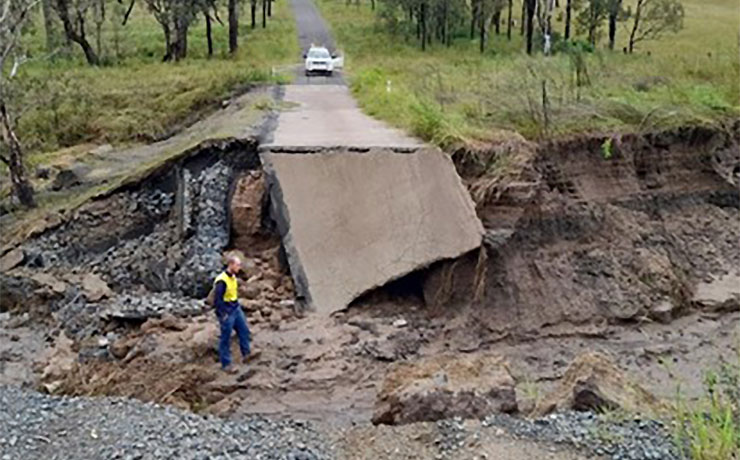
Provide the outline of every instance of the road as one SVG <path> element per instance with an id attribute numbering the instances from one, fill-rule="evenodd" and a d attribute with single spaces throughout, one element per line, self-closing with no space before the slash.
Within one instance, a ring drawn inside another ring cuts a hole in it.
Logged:
<path id="1" fill-rule="evenodd" d="M 346 85 L 341 72 L 336 72 L 331 76 L 316 76 L 306 77 L 301 65 L 298 69 L 294 84 L 285 86 L 284 91 L 284 101 L 287 108 L 279 114 L 276 128 L 261 146 L 263 150 L 280 150 L 341 147 L 354 148 L 388 148 L 406 150 L 413 150 L 422 146 L 421 142 L 366 115 L 361 111 Z M 334 52 L 335 45 L 328 28 L 312 0 L 292 0 L 292 5 L 296 18 L 299 42 L 303 53 L 312 44 L 322 44 Z"/>

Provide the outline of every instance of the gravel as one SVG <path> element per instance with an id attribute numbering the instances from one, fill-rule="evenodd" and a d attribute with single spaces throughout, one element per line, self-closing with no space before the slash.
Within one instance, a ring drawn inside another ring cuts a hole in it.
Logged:
<path id="1" fill-rule="evenodd" d="M 9 386 L 0 386 L 0 460 L 37 458 L 60 459 L 261 459 L 309 460 L 333 458 L 327 443 L 310 423 L 299 421 L 274 421 L 256 417 L 232 421 L 209 416 L 202 416 L 169 407 L 116 398 L 53 397 Z"/>
<path id="2" fill-rule="evenodd" d="M 681 458 L 674 445 L 669 431 L 661 421 L 638 418 L 626 418 L 618 419 L 589 412 L 562 412 L 531 421 L 502 414 L 491 415 L 482 422 L 486 426 L 502 428 L 513 435 L 545 442 L 571 445 L 594 454 L 617 460 L 677 460 Z"/>

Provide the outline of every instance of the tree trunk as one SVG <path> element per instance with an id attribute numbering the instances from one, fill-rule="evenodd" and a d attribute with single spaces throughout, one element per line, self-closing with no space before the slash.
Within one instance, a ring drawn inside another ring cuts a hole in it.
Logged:
<path id="1" fill-rule="evenodd" d="M 527 14 L 526 15 L 526 50 L 527 54 L 531 55 L 533 51 L 533 37 L 534 27 L 535 11 L 537 3 L 537 0 L 524 0 L 526 7 Z"/>
<path id="2" fill-rule="evenodd" d="M 256 26 L 256 16 L 257 0 L 251 0 L 250 2 L 251 18 L 251 27 L 253 30 Z"/>
<path id="3" fill-rule="evenodd" d="M 228 13 L 229 39 L 229 51 L 232 55 L 237 51 L 238 47 L 238 19 L 237 0 L 228 0 L 228 7 L 227 5 Z"/>
<path id="4" fill-rule="evenodd" d="M 267 11 L 267 0 L 262 0 L 262 27 L 266 29 L 267 17 L 266 13 Z"/>
<path id="5" fill-rule="evenodd" d="M 173 50 L 175 62 L 185 58 L 187 54 L 187 43 L 188 25 L 182 20 L 175 20 L 175 38 Z"/>
<path id="6" fill-rule="evenodd" d="M 165 40 L 165 54 L 162 59 L 164 63 L 165 62 L 172 60 L 174 56 L 174 52 L 171 37 L 171 30 L 168 24 L 164 23 L 166 24 L 161 24 Z"/>
<path id="7" fill-rule="evenodd" d="M 374 12 L 375 8 L 375 0 L 371 0 L 371 10 L 373 10 Z"/>
<path id="8" fill-rule="evenodd" d="M 637 2 L 634 19 L 633 27 L 631 31 L 629 41 L 628 48 L 629 54 L 633 53 L 634 46 L 641 17 L 642 7 L 644 3 L 644 0 L 638 0 Z"/>
<path id="9" fill-rule="evenodd" d="M 496 36 L 500 34 L 500 29 L 501 11 L 499 10 L 494 14 L 493 18 L 495 29 Z"/>
<path id="10" fill-rule="evenodd" d="M 88 64 L 93 65 L 99 65 L 100 61 L 95 51 L 87 40 L 84 27 L 84 18 L 78 14 L 77 21 L 79 25 L 79 31 L 75 30 L 70 17 L 67 0 L 56 0 L 57 12 L 63 24 L 66 38 L 78 44 L 82 49 Z"/>
<path id="11" fill-rule="evenodd" d="M 596 18 L 597 14 L 596 7 L 594 2 L 589 2 L 589 13 L 590 17 L 589 19 L 588 36 L 588 40 L 591 45 L 594 46 L 596 45 L 596 31 L 597 25 Z"/>
<path id="12" fill-rule="evenodd" d="M 42 0 L 42 11 L 46 43 L 46 49 L 47 53 L 52 53 L 59 42 L 57 32 L 54 25 L 54 18 L 51 4 L 51 0 Z"/>
<path id="13" fill-rule="evenodd" d="M 480 17 L 479 18 L 479 47 L 480 53 L 485 53 L 486 23 L 486 14 L 483 2 L 482 1 L 479 13 Z"/>
<path id="14" fill-rule="evenodd" d="M 567 0 L 566 3 L 565 20 L 565 24 L 564 39 L 569 41 L 571 30 L 571 26 L 572 4 L 572 0 Z"/>
<path id="15" fill-rule="evenodd" d="M 3 161 L 7 164 L 10 174 L 13 192 L 23 206 L 30 207 L 35 207 L 34 192 L 33 187 L 27 179 L 23 162 L 22 149 L 14 130 L 13 124 L 7 111 L 4 101 L 0 99 L 0 121 L 2 125 L 2 138 L 4 142 L 8 147 L 9 158 L 3 157 Z"/>
<path id="16" fill-rule="evenodd" d="M 621 8 L 621 0 L 611 0 L 610 4 L 609 19 L 608 18 L 609 26 L 609 49 L 613 50 L 615 45 L 617 24 L 618 15 Z"/>
<path id="17" fill-rule="evenodd" d="M 273 0 L 268 0 L 267 9 L 267 13 L 268 17 L 272 17 L 272 4 Z"/>
<path id="18" fill-rule="evenodd" d="M 426 51 L 426 39 L 427 35 L 426 18 L 426 3 L 422 2 L 420 6 L 420 18 L 421 40 L 421 47 L 422 51 Z"/>
<path id="19" fill-rule="evenodd" d="M 512 35 L 512 26 L 513 0 L 508 0 L 508 8 L 507 29 L 507 38 L 510 42 Z"/>
<path id="20" fill-rule="evenodd" d="M 470 40 L 474 39 L 475 35 L 478 13 L 478 5 L 480 0 L 471 0 L 471 11 L 470 34 Z"/>
<path id="21" fill-rule="evenodd" d="M 527 2 L 530 0 L 522 0 L 521 20 L 520 23 L 520 35 L 524 36 L 525 34 L 526 15 L 527 7 Z"/>
<path id="22" fill-rule="evenodd" d="M 206 24 L 206 35 L 207 41 L 208 57 L 212 57 L 213 53 L 212 27 L 212 21 L 209 14 L 206 12 L 205 16 Z"/>

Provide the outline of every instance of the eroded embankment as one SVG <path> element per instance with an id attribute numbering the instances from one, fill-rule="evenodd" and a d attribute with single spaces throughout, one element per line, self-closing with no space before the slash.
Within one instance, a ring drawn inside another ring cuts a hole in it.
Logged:
<path id="1" fill-rule="evenodd" d="M 594 331 L 594 326 L 652 320 L 665 322 L 697 310 L 737 309 L 740 282 L 740 135 L 696 128 L 658 134 L 625 136 L 614 139 L 595 137 L 537 145 L 521 164 L 518 173 L 506 181 L 490 184 L 491 189 L 478 203 L 478 213 L 486 228 L 484 263 L 480 254 L 436 267 L 426 284 L 427 302 L 466 305 L 475 323 L 470 326 L 481 334 L 526 338 Z M 485 186 L 489 177 L 466 162 L 460 169 L 474 187 Z M 482 277 L 482 285 L 473 286 L 473 281 Z M 476 287 L 478 299 L 470 297 Z"/>
<path id="2" fill-rule="evenodd" d="M 28 313 L 52 326 L 50 337 L 56 348 L 41 375 L 48 391 L 81 394 L 116 394 L 222 412 L 252 412 L 340 420 L 369 420 L 390 363 L 409 362 L 442 354 L 498 354 L 510 362 L 517 386 L 517 410 L 526 410 L 522 387 L 526 382 L 550 382 L 561 377 L 569 361 L 585 350 L 595 349 L 616 354 L 618 364 L 659 385 L 674 376 L 656 371 L 665 357 L 681 361 L 674 371 L 700 385 L 700 364 L 709 365 L 732 347 L 737 321 L 737 275 L 740 264 L 740 198 L 738 192 L 738 132 L 731 135 L 699 129 L 614 139 L 606 156 L 603 137 L 516 148 L 516 157 L 468 155 L 456 165 L 473 192 L 486 232 L 484 250 L 413 274 L 356 301 L 348 310 L 327 319 L 295 312 L 294 291 L 272 220 L 263 210 L 269 208 L 255 143 L 229 144 L 184 156 L 151 176 L 83 206 L 65 222 L 22 244 L 14 268 L 3 273 L 3 310 Z M 251 261 L 240 294 L 263 357 L 235 377 L 219 374 L 213 346 L 219 331 L 197 297 L 203 296 L 225 249 L 241 249 Z M 504 178 L 491 175 L 490 168 L 505 164 Z"/>

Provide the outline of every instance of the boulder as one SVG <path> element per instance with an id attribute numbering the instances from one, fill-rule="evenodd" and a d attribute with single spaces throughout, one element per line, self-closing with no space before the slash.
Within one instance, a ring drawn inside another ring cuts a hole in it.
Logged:
<path id="1" fill-rule="evenodd" d="M 236 247 L 248 247 L 250 238 L 259 233 L 261 227 L 262 213 L 262 209 L 265 198 L 265 180 L 261 171 L 250 171 L 237 180 L 231 203 L 232 233 Z"/>
<path id="2" fill-rule="evenodd" d="M 104 298 L 108 298 L 112 296 L 112 291 L 99 275 L 92 273 L 87 273 L 82 280 L 82 286 L 86 299 L 91 302 L 96 302 Z"/>
<path id="3" fill-rule="evenodd" d="M 515 413 L 517 409 L 514 379 L 509 370 L 508 364 L 502 357 L 495 355 L 463 356 L 440 355 L 413 362 L 398 364 L 389 371 L 377 399 L 373 419 L 374 424 L 402 424 L 423 421 L 432 421 L 454 417 L 471 418 L 481 418 L 496 412 Z"/>
<path id="4" fill-rule="evenodd" d="M 606 410 L 622 409 L 632 412 L 661 412 L 662 404 L 659 399 L 635 382 L 623 372 L 605 355 L 595 352 L 582 354 L 574 360 L 560 381 L 556 389 L 536 405 L 535 414 L 541 416 L 557 410 Z"/>

